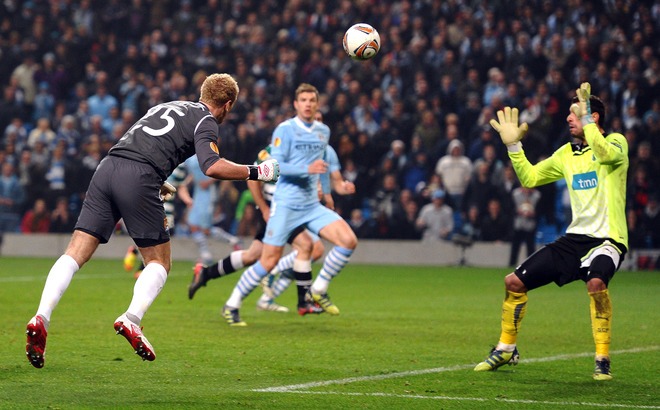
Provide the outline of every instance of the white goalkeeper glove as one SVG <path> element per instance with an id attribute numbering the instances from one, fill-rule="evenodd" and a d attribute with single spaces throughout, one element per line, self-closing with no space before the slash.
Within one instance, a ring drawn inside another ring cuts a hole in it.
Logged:
<path id="1" fill-rule="evenodd" d="M 172 185 L 168 182 L 166 182 L 168 181 L 164 182 L 160 189 L 160 195 L 161 199 L 163 202 L 171 200 L 174 196 L 174 195 L 177 191 L 177 189 Z"/>
<path id="2" fill-rule="evenodd" d="M 528 123 L 523 123 L 518 125 L 518 108 L 511 108 L 507 106 L 502 110 L 497 111 L 499 122 L 492 118 L 489 123 L 500 135 L 501 139 L 509 151 L 519 151 L 521 147 L 520 141 L 528 130 Z"/>
<path id="3" fill-rule="evenodd" d="M 578 102 L 571 105 L 570 110 L 581 120 L 582 126 L 592 123 L 594 123 L 594 121 L 591 114 L 592 114 L 590 105 L 591 87 L 588 82 L 583 82 L 580 86 L 576 91 Z"/>
<path id="4" fill-rule="evenodd" d="M 279 164 L 276 159 L 269 159 L 256 166 L 252 165 L 248 167 L 249 173 L 248 180 L 258 180 L 267 182 L 272 181 L 274 182 L 278 180 L 280 172 Z"/>

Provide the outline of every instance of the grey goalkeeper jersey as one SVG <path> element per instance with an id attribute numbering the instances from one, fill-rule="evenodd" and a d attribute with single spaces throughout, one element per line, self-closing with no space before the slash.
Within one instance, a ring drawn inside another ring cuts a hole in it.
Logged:
<path id="1" fill-rule="evenodd" d="M 150 164 L 164 181 L 177 166 L 196 153 L 201 167 L 204 172 L 220 158 L 217 144 L 219 131 L 217 122 L 204 104 L 197 102 L 173 101 L 160 104 L 153 107 L 129 129 L 119 141 L 109 150 L 109 155 L 126 158 L 140 162 Z"/>

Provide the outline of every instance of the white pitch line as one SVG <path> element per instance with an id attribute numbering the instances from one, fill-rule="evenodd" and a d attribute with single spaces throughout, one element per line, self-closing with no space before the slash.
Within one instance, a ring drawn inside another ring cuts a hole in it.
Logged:
<path id="1" fill-rule="evenodd" d="M 473 368 L 475 364 L 465 364 L 446 367 L 433 368 L 367 376 L 352 377 L 347 378 L 298 384 L 264 388 L 260 389 L 253 389 L 254 392 L 283 392 L 298 391 L 318 387 L 333 385 L 347 384 L 366 381 L 372 381 L 412 376 L 425 374 L 438 373 L 469 369 Z M 593 352 L 586 353 L 568 354 L 537 358 L 524 359 L 523 363 L 535 363 L 565 360 L 594 356 Z M 651 346 L 647 347 L 619 350 L 611 352 L 612 355 L 631 353 L 637 353 L 660 350 L 660 346 Z"/>
<path id="2" fill-rule="evenodd" d="M 287 390 L 279 393 L 301 394 L 320 395 L 354 396 L 371 397 L 389 397 L 394 398 L 417 399 L 456 401 L 489 402 L 489 401 L 510 403 L 515 404 L 524 404 L 561 406 L 563 408 L 573 408 L 581 406 L 612 408 L 641 409 L 660 409 L 660 406 L 646 405 L 636 405 L 612 403 L 598 403 L 582 402 L 530 400 L 520 399 L 522 400 L 495 398 L 461 397 L 444 396 L 416 395 L 380 393 L 333 392 L 321 392 L 302 390 Z"/>

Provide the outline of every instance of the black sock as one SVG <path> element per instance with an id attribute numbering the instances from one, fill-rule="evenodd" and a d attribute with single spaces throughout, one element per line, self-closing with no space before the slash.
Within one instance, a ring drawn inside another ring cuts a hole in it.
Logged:
<path id="1" fill-rule="evenodd" d="M 232 264 L 230 256 L 228 256 L 221 261 L 210 266 L 205 268 L 205 275 L 209 280 L 225 276 L 235 272 L 236 270 Z"/>
<path id="2" fill-rule="evenodd" d="M 298 294 L 298 305 L 301 306 L 307 303 L 305 296 L 311 286 L 312 282 L 312 271 L 304 272 L 299 272 L 294 270 L 293 272 L 296 282 Z"/>

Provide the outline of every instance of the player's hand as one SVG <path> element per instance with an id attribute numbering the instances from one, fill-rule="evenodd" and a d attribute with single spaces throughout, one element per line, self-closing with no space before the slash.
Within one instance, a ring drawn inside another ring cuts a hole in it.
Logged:
<path id="1" fill-rule="evenodd" d="M 524 136 L 528 129 L 528 123 L 523 123 L 518 125 L 518 108 L 505 107 L 504 110 L 497 111 L 499 122 L 494 119 L 490 119 L 490 124 L 500 135 L 502 142 L 508 146 L 517 144 Z"/>
<path id="2" fill-rule="evenodd" d="M 280 173 L 280 169 L 279 164 L 276 159 L 269 159 L 259 164 L 257 168 L 258 172 L 258 180 L 267 182 L 272 181 L 274 182 L 278 180 Z"/>
<path id="3" fill-rule="evenodd" d="M 578 102 L 571 105 L 570 109 L 581 121 L 583 125 L 594 122 L 591 116 L 590 98 L 591 94 L 591 85 L 587 82 L 583 82 L 580 86 L 576 91 Z"/>
<path id="4" fill-rule="evenodd" d="M 341 186 L 341 194 L 346 195 L 350 195 L 355 193 L 356 192 L 356 188 L 354 183 L 346 180 L 344 180 Z"/>
<path id="5" fill-rule="evenodd" d="M 177 190 L 173 185 L 171 185 L 168 181 L 164 182 L 160 189 L 160 195 L 161 199 L 163 202 L 171 200 L 174 196 Z"/>
<path id="6" fill-rule="evenodd" d="M 312 163 L 308 166 L 308 173 L 313 174 L 322 174 L 326 173 L 328 168 L 328 164 L 324 161 L 322 159 L 318 159 Z"/>

